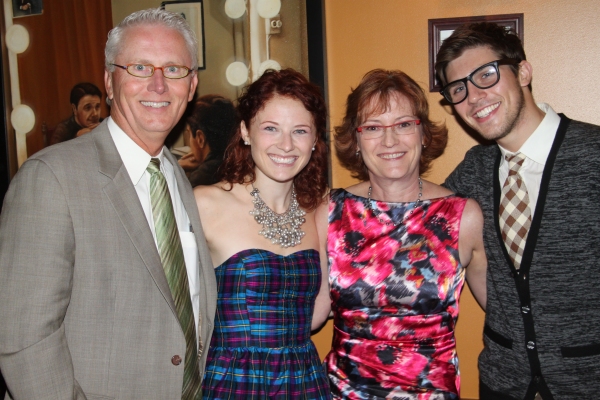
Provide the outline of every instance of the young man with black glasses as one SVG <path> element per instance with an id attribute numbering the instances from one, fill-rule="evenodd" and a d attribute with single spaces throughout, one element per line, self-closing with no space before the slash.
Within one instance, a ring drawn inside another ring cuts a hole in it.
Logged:
<path id="1" fill-rule="evenodd" d="M 531 93 L 532 67 L 517 36 L 492 22 L 461 26 L 443 43 L 437 56 L 436 71 L 443 84 L 442 94 L 462 119 L 485 139 L 495 141 L 492 146 L 476 145 L 446 180 L 445 186 L 458 193 L 474 198 L 479 202 L 485 217 L 484 240 L 488 261 L 487 298 L 477 299 L 487 307 L 484 334 L 484 349 L 479 358 L 480 399 L 594 399 L 600 391 L 600 293 L 600 209 L 597 201 L 600 197 L 600 127 L 570 119 L 543 103 L 536 104 Z"/>

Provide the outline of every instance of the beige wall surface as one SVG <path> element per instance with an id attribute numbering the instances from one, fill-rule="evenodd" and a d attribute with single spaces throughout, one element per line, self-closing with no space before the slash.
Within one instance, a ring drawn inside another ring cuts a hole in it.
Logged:
<path id="1" fill-rule="evenodd" d="M 547 102 L 558 112 L 562 112 L 571 118 L 600 124 L 600 103 L 597 89 L 600 85 L 600 75 L 596 72 L 600 59 L 600 2 L 593 0 L 564 1 L 560 0 L 420 0 L 325 0 L 326 36 L 331 127 L 339 124 L 343 116 L 346 98 L 351 88 L 355 87 L 366 72 L 375 68 L 402 69 L 428 90 L 428 19 L 501 14 L 524 13 L 524 43 L 527 57 L 533 66 L 533 95 L 538 102 Z M 457 335 L 462 381 L 462 398 L 478 398 L 476 357 L 481 348 L 483 314 L 466 289 L 463 294 Z M 462 159 L 466 151 L 476 143 L 458 123 L 450 108 L 442 106 L 440 93 L 428 93 L 432 119 L 445 121 L 450 131 L 450 139 L 445 154 L 435 162 L 427 179 L 440 184 Z M 332 175 L 333 187 L 345 187 L 354 182 L 347 172 L 338 165 L 334 158 Z M 331 345 L 331 322 L 314 338 L 323 356 Z"/>

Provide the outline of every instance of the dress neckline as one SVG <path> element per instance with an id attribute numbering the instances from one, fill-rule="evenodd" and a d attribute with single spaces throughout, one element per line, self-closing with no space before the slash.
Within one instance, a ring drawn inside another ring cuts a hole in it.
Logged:
<path id="1" fill-rule="evenodd" d="M 271 258 L 281 258 L 285 259 L 294 257 L 302 253 L 308 253 L 307 257 L 313 256 L 319 259 L 319 251 L 315 249 L 306 249 L 298 250 L 292 253 L 285 255 L 279 254 L 269 250 L 257 248 L 253 248 L 249 249 L 245 249 L 237 252 L 233 254 L 219 265 L 214 269 L 216 269 L 230 262 L 232 259 L 248 257 L 255 254 L 264 254 Z"/>
<path id="2" fill-rule="evenodd" d="M 446 196 L 420 200 L 419 203 L 423 204 L 424 203 L 431 203 L 451 198 L 456 197 L 455 192 Z M 371 201 L 377 203 L 381 203 L 391 205 L 408 205 L 413 204 L 417 202 L 417 200 L 406 202 L 389 202 L 372 198 L 371 197 Z M 339 190 L 341 190 L 351 197 L 358 199 L 363 202 L 367 202 L 369 197 L 357 195 L 350 192 L 343 188 Z"/>

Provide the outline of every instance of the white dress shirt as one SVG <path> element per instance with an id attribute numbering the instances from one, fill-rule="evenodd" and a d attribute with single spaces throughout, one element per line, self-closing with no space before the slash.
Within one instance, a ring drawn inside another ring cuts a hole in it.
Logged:
<path id="1" fill-rule="evenodd" d="M 521 147 L 517 152 L 524 155 L 525 159 L 519 173 L 526 185 L 529 197 L 529 205 L 533 219 L 538 198 L 542 176 L 546 161 L 552 147 L 560 121 L 558 114 L 546 103 L 538 103 L 537 106 L 546 114 L 542 121 L 532 134 Z M 506 155 L 512 155 L 516 154 L 509 151 L 499 146 L 503 156 L 499 168 L 499 180 L 502 188 L 508 176 L 508 163 L 505 159 Z"/>
<path id="2" fill-rule="evenodd" d="M 190 221 L 180 196 L 174 173 L 174 167 L 164 155 L 164 146 L 159 155 L 152 157 L 137 144 L 109 117 L 107 123 L 110 133 L 136 191 L 157 247 L 155 228 L 152 212 L 149 187 L 150 183 L 150 175 L 146 170 L 152 158 L 158 158 L 160 162 L 160 168 L 167 182 L 171 197 L 176 220 L 183 249 L 189 284 L 191 298 L 196 325 L 198 328 L 199 316 L 199 294 L 200 288 L 199 281 L 198 252 L 195 235 L 192 231 Z"/>

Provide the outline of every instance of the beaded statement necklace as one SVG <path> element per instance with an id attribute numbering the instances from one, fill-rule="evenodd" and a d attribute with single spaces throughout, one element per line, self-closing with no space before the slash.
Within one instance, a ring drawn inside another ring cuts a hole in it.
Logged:
<path id="1" fill-rule="evenodd" d="M 266 205 L 259 195 L 259 190 L 252 186 L 253 190 L 249 193 L 253 196 L 254 209 L 249 212 L 253 216 L 257 223 L 262 225 L 262 229 L 259 234 L 270 240 L 272 244 L 279 244 L 282 248 L 293 247 L 300 244 L 302 237 L 306 234 L 299 228 L 306 220 L 302 217 L 307 213 L 299 208 L 294 187 L 292 186 L 291 200 L 288 208 L 284 213 L 280 214 L 276 213 Z"/>
<path id="2" fill-rule="evenodd" d="M 391 220 L 391 217 L 388 221 L 384 221 L 380 216 L 381 213 L 373 208 L 371 202 L 372 187 L 370 185 L 368 191 L 367 209 L 371 210 L 373 214 L 378 220 L 381 223 L 387 225 L 393 224 L 394 226 L 398 226 L 406 220 L 405 216 L 401 221 L 397 223 Z M 421 204 L 422 200 L 421 201 L 422 195 L 422 181 L 420 177 L 418 178 L 419 186 L 419 192 L 418 197 L 414 205 L 409 214 L 409 216 L 413 214 L 414 210 Z"/>

